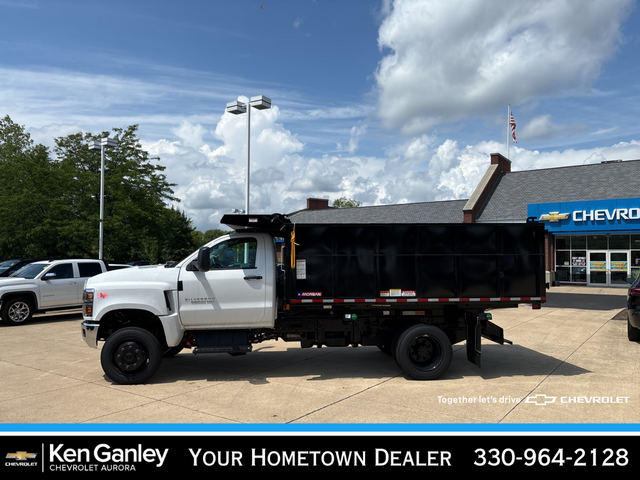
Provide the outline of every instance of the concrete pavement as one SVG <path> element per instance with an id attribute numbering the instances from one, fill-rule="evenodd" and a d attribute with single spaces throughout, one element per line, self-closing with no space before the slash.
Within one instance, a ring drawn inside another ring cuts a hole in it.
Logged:
<path id="1" fill-rule="evenodd" d="M 294 343 L 268 342 L 255 346 L 253 353 L 238 358 L 223 354 L 195 356 L 186 351 L 165 361 L 149 385 L 117 386 L 104 376 L 99 361 L 99 350 L 88 348 L 80 336 L 80 314 L 46 315 L 20 327 L 0 326 L 0 432 L 3 424 L 223 424 L 227 426 L 249 424 L 524 424 L 640 423 L 640 344 L 627 341 L 625 318 L 619 314 L 625 307 L 625 289 L 598 289 L 583 287 L 552 287 L 548 293 L 549 302 L 538 311 L 527 306 L 493 311 L 494 323 L 500 325 L 513 345 L 497 345 L 483 339 L 482 369 L 467 362 L 464 344 L 456 345 L 453 363 L 443 378 L 426 382 L 407 379 L 389 356 L 372 347 L 301 349 Z"/>

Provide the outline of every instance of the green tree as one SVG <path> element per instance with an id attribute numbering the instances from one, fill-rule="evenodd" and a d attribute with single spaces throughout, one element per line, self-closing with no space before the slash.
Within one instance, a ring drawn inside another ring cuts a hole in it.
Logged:
<path id="1" fill-rule="evenodd" d="M 0 259 L 37 256 L 62 257 L 98 257 L 99 236 L 100 172 L 100 151 L 88 149 L 88 142 L 108 135 L 117 137 L 118 144 L 116 148 L 106 150 L 105 189 L 104 258 L 112 262 L 127 262 L 131 260 L 145 260 L 151 263 L 161 263 L 171 260 L 179 260 L 197 248 L 190 219 L 182 212 L 172 206 L 177 200 L 157 158 L 151 157 L 142 149 L 137 136 L 137 125 L 98 134 L 79 133 L 56 139 L 53 159 L 46 147 L 34 143 L 23 127 L 16 124 L 7 116 L 0 120 L 0 237 Z"/>
<path id="2" fill-rule="evenodd" d="M 344 197 L 341 197 L 333 201 L 332 206 L 335 208 L 353 208 L 361 206 L 361 202 L 357 200 Z"/>
<path id="3" fill-rule="evenodd" d="M 33 142 L 22 126 L 16 124 L 6 115 L 0 122 L 0 226 L 0 254 L 2 258 L 42 256 L 58 256 L 60 253 L 57 246 L 60 233 L 59 212 L 65 208 L 61 195 L 63 175 L 59 164 L 50 161 L 48 148 Z"/>
<path id="4" fill-rule="evenodd" d="M 198 247 L 202 246 L 219 237 L 227 234 L 232 232 L 219 229 L 209 229 L 204 232 L 205 233 L 197 231 L 195 234 L 195 240 L 198 246 Z"/>
<path id="5" fill-rule="evenodd" d="M 172 207 L 165 210 L 161 220 L 159 232 L 160 232 L 159 239 L 160 248 L 158 260 L 163 262 L 172 260 L 177 261 L 181 260 L 190 254 L 200 246 L 194 241 L 193 232 L 195 232 L 191 219 L 186 216 L 183 212 Z"/>
<path id="6" fill-rule="evenodd" d="M 89 142 L 107 136 L 115 137 L 119 143 L 116 148 L 105 149 L 104 257 L 111 261 L 124 262 L 132 260 L 144 260 L 155 263 L 181 259 L 174 257 L 197 248 L 191 234 L 192 228 L 189 218 L 169 205 L 177 200 L 173 194 L 172 185 L 167 181 L 157 157 L 151 157 L 142 149 L 137 136 L 137 124 L 124 129 L 116 129 L 96 135 L 88 133 L 70 135 L 56 140 L 55 152 L 66 178 L 65 201 L 69 207 L 67 212 L 65 237 L 68 241 L 67 250 L 96 256 L 98 247 L 100 188 L 100 151 L 88 149 Z"/>

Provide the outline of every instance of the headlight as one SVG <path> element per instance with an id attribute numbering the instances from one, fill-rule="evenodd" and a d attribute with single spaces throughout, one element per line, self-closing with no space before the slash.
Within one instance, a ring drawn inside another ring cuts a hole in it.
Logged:
<path id="1" fill-rule="evenodd" d="M 93 313 L 94 292 L 95 293 L 94 289 L 89 288 L 84 290 L 83 297 L 83 316 L 88 317 L 92 317 Z"/>

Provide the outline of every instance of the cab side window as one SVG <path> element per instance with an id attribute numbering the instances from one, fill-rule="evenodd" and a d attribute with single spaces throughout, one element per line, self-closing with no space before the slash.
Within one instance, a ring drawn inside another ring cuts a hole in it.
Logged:
<path id="1" fill-rule="evenodd" d="M 60 264 L 53 267 L 46 273 L 48 274 L 53 272 L 56 276 L 52 279 L 67 279 L 74 278 L 73 269 L 73 265 L 70 263 L 66 263 L 64 264 Z"/>
<path id="2" fill-rule="evenodd" d="M 78 265 L 80 277 L 91 277 L 98 274 L 102 273 L 101 264 L 96 262 L 79 262 Z"/>
<path id="3" fill-rule="evenodd" d="M 211 248 L 210 257 L 211 269 L 247 269 L 256 268 L 256 262 L 257 240 L 254 238 L 231 239 Z"/>

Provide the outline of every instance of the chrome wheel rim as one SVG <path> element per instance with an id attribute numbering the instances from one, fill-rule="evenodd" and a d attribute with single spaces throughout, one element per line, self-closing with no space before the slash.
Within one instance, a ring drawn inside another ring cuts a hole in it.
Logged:
<path id="1" fill-rule="evenodd" d="M 19 323 L 25 321 L 28 317 L 30 313 L 30 309 L 28 304 L 24 302 L 16 302 L 9 307 L 8 311 L 8 315 L 9 319 L 13 322 Z"/>

